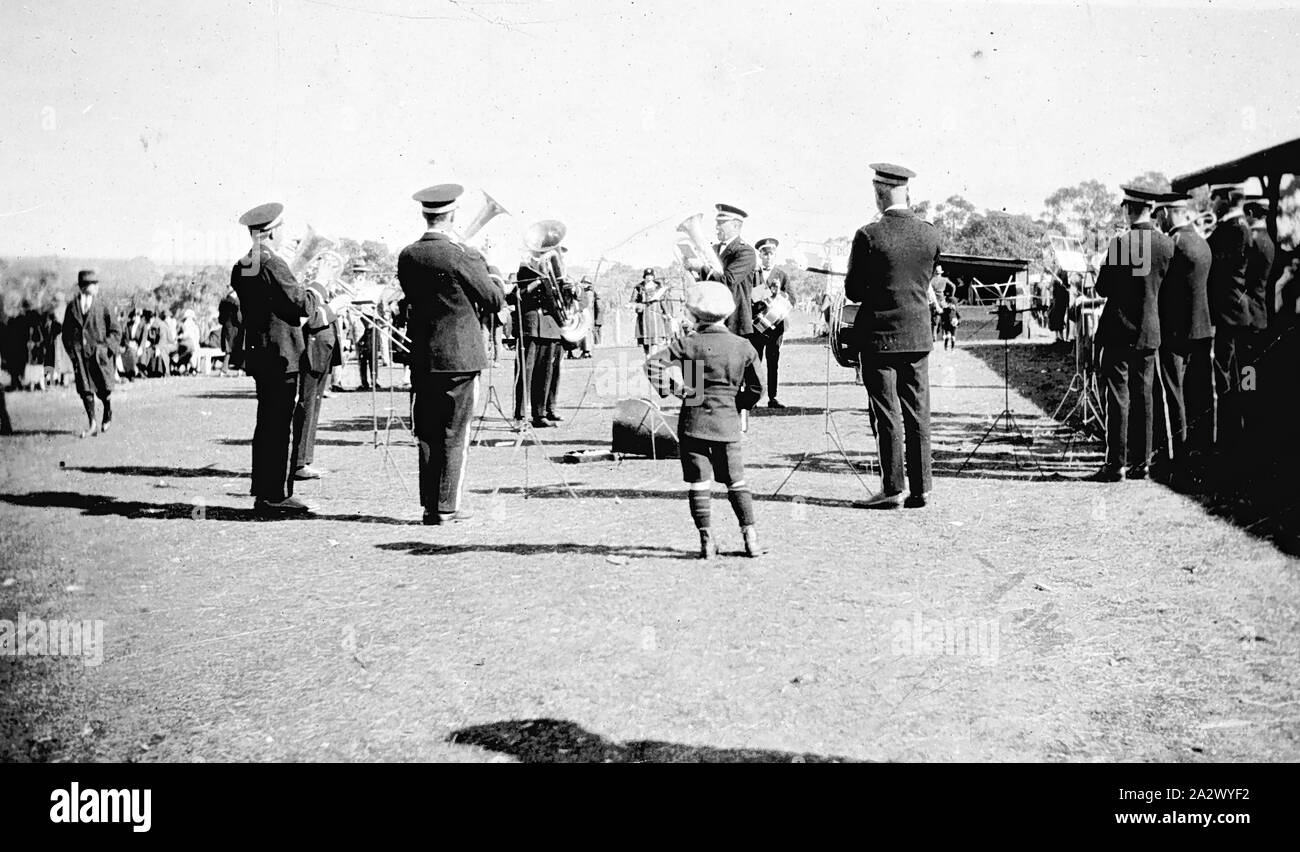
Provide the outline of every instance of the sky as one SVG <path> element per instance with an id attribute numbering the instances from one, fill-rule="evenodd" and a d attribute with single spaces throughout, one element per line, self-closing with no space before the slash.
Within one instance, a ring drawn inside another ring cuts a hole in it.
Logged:
<path id="1" fill-rule="evenodd" d="M 412 192 L 447 180 L 467 186 L 462 221 L 473 215 L 486 191 L 510 211 L 485 228 L 494 261 L 513 264 L 527 224 L 546 217 L 566 222 L 571 260 L 665 265 L 671 261 L 674 225 L 723 201 L 747 209 L 746 237 L 777 236 L 786 246 L 850 234 L 874 213 L 869 162 L 891 161 L 913 168 L 912 201 L 962 195 L 978 207 L 1037 215 L 1054 189 L 1094 177 L 1112 186 L 1152 169 L 1174 176 L 1300 136 L 1300 68 L 1293 57 L 1300 16 L 1296 7 L 1246 2 L 749 2 L 745 3 L 607 0 L 159 0 L 0 0 L 0 255 L 147 256 L 161 263 L 230 263 L 248 248 L 238 215 L 265 200 L 283 201 L 290 229 L 406 245 L 424 230 Z"/>

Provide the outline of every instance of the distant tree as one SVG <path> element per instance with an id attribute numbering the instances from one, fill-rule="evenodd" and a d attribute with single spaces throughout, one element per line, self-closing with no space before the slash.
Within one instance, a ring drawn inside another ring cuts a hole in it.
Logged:
<path id="1" fill-rule="evenodd" d="M 1171 181 L 1160 171 L 1148 171 L 1130 180 L 1124 185 L 1147 190 L 1164 193 L 1171 191 Z"/>
<path id="2" fill-rule="evenodd" d="M 1064 187 L 1057 190 L 1044 200 L 1049 227 L 1082 239 L 1089 245 L 1104 245 L 1109 238 L 1112 227 L 1119 220 L 1118 197 L 1097 180 L 1087 180 L 1073 187 Z"/>
<path id="3" fill-rule="evenodd" d="M 998 257 L 1011 257 L 1029 260 L 1037 264 L 1041 262 L 1046 229 L 1043 223 L 1023 214 L 1008 214 L 997 211 L 988 211 L 985 215 L 973 215 L 947 250 L 956 253 Z"/>
<path id="4" fill-rule="evenodd" d="M 976 212 L 975 206 L 959 195 L 955 195 L 936 205 L 933 222 L 940 230 L 945 245 L 949 245 L 955 242 L 958 236 Z"/>
<path id="5" fill-rule="evenodd" d="M 911 206 L 912 211 L 918 216 L 924 219 L 928 218 L 930 204 L 930 200 L 923 200 L 917 203 L 916 203 Z"/>

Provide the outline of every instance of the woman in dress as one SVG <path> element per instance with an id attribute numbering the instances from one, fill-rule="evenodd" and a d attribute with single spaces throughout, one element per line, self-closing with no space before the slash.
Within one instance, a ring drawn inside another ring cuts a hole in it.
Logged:
<path id="1" fill-rule="evenodd" d="M 643 279 L 636 286 L 633 296 L 633 303 L 637 313 L 636 322 L 636 332 L 638 343 L 646 354 L 667 344 L 670 338 L 670 327 L 663 300 L 667 288 L 659 284 L 655 277 L 655 272 L 651 267 L 643 271 Z"/>

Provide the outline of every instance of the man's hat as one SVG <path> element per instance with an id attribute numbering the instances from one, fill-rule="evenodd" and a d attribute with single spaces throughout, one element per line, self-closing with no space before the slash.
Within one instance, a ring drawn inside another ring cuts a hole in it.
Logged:
<path id="1" fill-rule="evenodd" d="M 1148 207 L 1152 207 L 1167 194 L 1131 186 L 1121 186 L 1123 197 L 1120 203 Z"/>
<path id="2" fill-rule="evenodd" d="M 887 163 L 874 163 L 869 166 L 875 171 L 874 182 L 892 186 L 901 186 L 906 185 L 909 179 L 915 177 L 916 173 L 909 169 L 899 165 Z"/>
<path id="3" fill-rule="evenodd" d="M 1169 208 L 1178 209 L 1183 209 L 1187 208 L 1191 200 L 1190 196 L 1184 193 L 1169 192 L 1160 194 L 1154 203 L 1155 209 Z"/>
<path id="4" fill-rule="evenodd" d="M 716 220 L 719 221 L 733 220 L 742 222 L 746 219 L 748 214 L 739 208 L 732 205 L 719 203 L 715 205 L 716 209 Z"/>
<path id="5" fill-rule="evenodd" d="M 412 198 L 421 204 L 424 211 L 428 213 L 442 213 L 455 209 L 458 205 L 459 197 L 464 193 L 464 186 L 449 183 L 431 186 L 414 193 Z"/>
<path id="6" fill-rule="evenodd" d="M 242 215 L 239 220 L 240 224 L 247 227 L 254 232 L 265 232 L 273 230 L 281 224 L 281 215 L 284 209 L 284 205 L 277 202 L 271 202 L 253 208 Z"/>
<path id="7" fill-rule="evenodd" d="M 654 268 L 645 268 L 643 272 L 643 278 L 648 275 L 652 276 L 656 274 Z"/>
<path id="8" fill-rule="evenodd" d="M 1219 195 L 1228 197 L 1233 200 L 1237 200 L 1241 198 L 1244 193 L 1243 184 L 1237 183 L 1222 183 L 1220 184 L 1214 184 L 1209 186 L 1209 192 L 1211 196 Z"/>
<path id="9" fill-rule="evenodd" d="M 86 269 L 78 271 L 78 286 L 84 286 L 99 282 L 97 271 L 93 269 Z"/>
<path id="10" fill-rule="evenodd" d="M 760 251 L 769 245 L 774 250 L 779 246 L 779 242 L 776 238 L 766 237 L 756 241 L 754 248 Z"/>
<path id="11" fill-rule="evenodd" d="M 734 299 L 729 288 L 720 282 L 705 281 L 692 286 L 686 297 L 685 307 L 698 322 L 713 323 L 723 321 L 732 314 L 736 308 Z"/>

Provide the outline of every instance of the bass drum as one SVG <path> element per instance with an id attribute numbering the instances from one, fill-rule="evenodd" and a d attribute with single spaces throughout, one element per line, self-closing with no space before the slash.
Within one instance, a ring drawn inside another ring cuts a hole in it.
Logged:
<path id="1" fill-rule="evenodd" d="M 859 361 L 859 350 L 857 338 L 854 332 L 854 326 L 860 305 L 856 303 L 848 303 L 842 295 L 831 304 L 829 334 L 831 351 L 837 363 L 846 368 L 857 368 Z"/>

